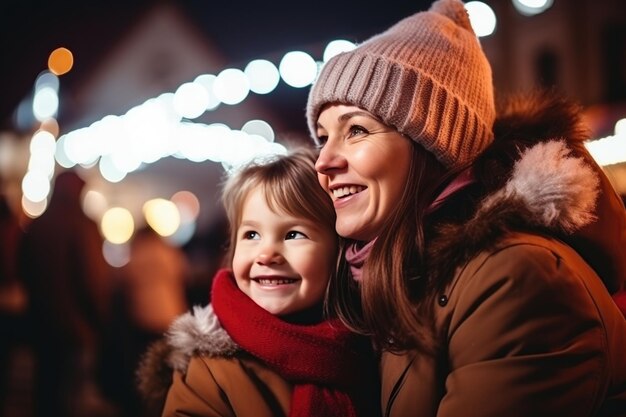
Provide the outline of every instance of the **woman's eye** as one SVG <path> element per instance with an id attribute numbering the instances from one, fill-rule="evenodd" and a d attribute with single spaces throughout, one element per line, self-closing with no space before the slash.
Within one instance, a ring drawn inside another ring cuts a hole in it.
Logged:
<path id="1" fill-rule="evenodd" d="M 247 231 L 243 233 L 242 238 L 244 240 L 252 240 L 259 239 L 260 236 L 259 235 L 256 231 Z"/>
<path id="2" fill-rule="evenodd" d="M 326 143 L 328 139 L 328 136 L 320 135 L 318 135 L 317 143 L 318 141 L 318 143 L 316 147 L 319 149 L 323 148 Z"/>
<path id="3" fill-rule="evenodd" d="M 306 239 L 307 237 L 306 235 L 300 232 L 296 231 L 290 231 L 286 234 L 285 238 L 286 240 L 297 239 Z"/>
<path id="4" fill-rule="evenodd" d="M 356 136 L 369 133 L 366 129 L 361 126 L 357 125 L 352 125 L 351 127 L 350 125 L 349 134 L 351 136 Z"/>

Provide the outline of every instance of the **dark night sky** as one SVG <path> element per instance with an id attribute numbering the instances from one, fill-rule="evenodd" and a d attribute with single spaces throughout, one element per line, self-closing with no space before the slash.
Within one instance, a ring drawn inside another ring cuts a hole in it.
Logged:
<path id="1" fill-rule="evenodd" d="M 401 18 L 428 7 L 430 0 L 370 2 L 355 0 L 320 0 L 312 2 L 277 0 L 267 2 L 227 0 L 168 0 L 180 6 L 200 32 L 206 35 L 228 60 L 237 63 L 315 44 L 322 44 L 339 37 L 359 42 L 383 30 Z M 81 58 L 70 73 L 64 75 L 64 83 L 72 83 L 89 73 L 98 63 L 98 58 L 106 52 L 105 48 L 124 36 L 141 17 L 143 13 L 159 1 L 135 0 L 130 1 L 22 0 L 3 0 L 0 5 L 0 127 L 8 127 L 12 111 L 20 100 L 29 93 L 37 74 L 46 68 L 48 53 L 60 46 L 66 46 Z M 284 88 L 273 94 L 271 106 L 282 112 L 294 102 L 304 105 L 307 88 L 300 91 Z M 295 110 L 302 113 L 302 107 Z"/>

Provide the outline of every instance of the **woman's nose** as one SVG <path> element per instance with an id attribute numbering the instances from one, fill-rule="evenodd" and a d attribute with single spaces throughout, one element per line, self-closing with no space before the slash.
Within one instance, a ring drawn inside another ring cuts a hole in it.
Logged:
<path id="1" fill-rule="evenodd" d="M 314 168 L 321 174 L 328 174 L 335 170 L 344 168 L 346 164 L 346 161 L 343 155 L 340 151 L 335 143 L 329 139 L 320 151 Z"/>

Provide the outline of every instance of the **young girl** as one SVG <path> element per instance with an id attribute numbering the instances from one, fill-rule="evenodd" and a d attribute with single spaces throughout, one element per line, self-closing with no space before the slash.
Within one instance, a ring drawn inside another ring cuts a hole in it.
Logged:
<path id="1" fill-rule="evenodd" d="M 163 411 L 163 416 L 361 416 L 378 414 L 375 362 L 366 339 L 356 336 L 336 321 L 323 319 L 323 301 L 327 286 L 336 266 L 338 243 L 334 229 L 335 215 L 331 200 L 319 186 L 314 166 L 316 155 L 313 151 L 299 150 L 265 164 L 251 164 L 230 178 L 224 186 L 223 201 L 231 228 L 229 257 L 232 269 L 222 269 L 214 278 L 211 296 L 212 304 L 176 319 L 167 336 L 170 351 L 168 362 L 175 370 Z"/>

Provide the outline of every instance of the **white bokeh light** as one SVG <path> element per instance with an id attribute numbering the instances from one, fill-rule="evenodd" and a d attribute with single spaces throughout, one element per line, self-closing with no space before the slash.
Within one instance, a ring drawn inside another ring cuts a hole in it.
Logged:
<path id="1" fill-rule="evenodd" d="M 59 100 L 57 92 L 51 87 L 47 86 L 36 91 L 33 101 L 33 114 L 37 120 L 42 121 L 55 116 L 58 110 Z"/>
<path id="2" fill-rule="evenodd" d="M 347 52 L 352 50 L 356 48 L 356 45 L 352 42 L 345 40 L 340 39 L 329 42 L 324 51 L 323 56 L 323 61 L 326 62 L 335 56 L 343 52 Z"/>
<path id="3" fill-rule="evenodd" d="M 33 202 L 39 202 L 46 199 L 50 191 L 50 182 L 48 176 L 38 171 L 30 171 L 23 177 L 22 184 L 22 190 L 24 197 Z"/>
<path id="4" fill-rule="evenodd" d="M 494 11 L 486 3 L 479 1 L 471 1 L 465 4 L 465 7 L 468 13 L 472 27 L 477 37 L 483 37 L 491 35 L 495 30 L 497 20 Z"/>
<path id="5" fill-rule="evenodd" d="M 116 183 L 121 181 L 126 177 L 127 173 L 126 171 L 119 169 L 112 159 L 111 155 L 106 155 L 101 157 L 99 163 L 99 169 L 100 173 L 104 179 L 112 183 Z"/>
<path id="6" fill-rule="evenodd" d="M 54 155 L 56 148 L 56 144 L 55 139 L 52 133 L 42 130 L 38 130 L 33 136 L 31 140 L 29 149 L 30 149 L 31 154 L 37 154 L 41 153 L 45 154 Z"/>
<path id="7" fill-rule="evenodd" d="M 37 172 L 46 176 L 49 180 L 53 177 L 55 168 L 55 163 L 54 154 L 40 153 L 35 153 L 30 156 L 28 164 L 28 171 Z"/>
<path id="8" fill-rule="evenodd" d="M 234 105 L 239 103 L 245 99 L 249 93 L 250 89 L 248 79 L 244 72 L 238 69 L 228 68 L 219 73 L 213 84 L 213 91 L 218 99 L 225 104 Z"/>
<path id="9" fill-rule="evenodd" d="M 206 109 L 208 112 L 217 108 L 221 102 L 216 96 L 213 89 L 214 82 L 217 77 L 212 74 L 202 74 L 194 79 L 194 83 L 198 84 L 204 87 L 207 92 L 209 100 Z"/>
<path id="10" fill-rule="evenodd" d="M 618 120 L 615 125 L 614 130 L 616 136 L 622 136 L 626 137 L 626 118 L 621 118 L 623 119 Z"/>
<path id="11" fill-rule="evenodd" d="M 44 88 L 50 88 L 54 90 L 52 91 L 59 92 L 59 80 L 58 76 L 47 70 L 45 70 L 39 74 L 35 82 L 35 90 L 36 92 Z"/>
<path id="12" fill-rule="evenodd" d="M 553 0 L 512 0 L 513 5 L 518 12 L 523 15 L 527 16 L 531 16 L 539 14 L 545 11 L 551 7 L 553 3 Z"/>
<path id="13" fill-rule="evenodd" d="M 279 71 L 282 78 L 288 85 L 297 88 L 303 88 L 313 83 L 317 75 L 318 66 L 314 59 L 307 53 L 300 51 L 292 51 L 284 55 L 279 64 Z"/>
<path id="14" fill-rule="evenodd" d="M 241 130 L 246 133 L 250 135 L 258 135 L 264 137 L 268 142 L 273 142 L 275 138 L 275 134 L 270 124 L 265 121 L 261 120 L 250 120 L 244 124 Z"/>
<path id="15" fill-rule="evenodd" d="M 190 119 L 196 118 L 203 114 L 209 104 L 209 94 L 205 87 L 199 83 L 189 82 L 181 85 L 175 92 L 173 101 L 174 107 L 179 114 L 184 117 Z"/>
<path id="16" fill-rule="evenodd" d="M 46 210 L 48 203 L 47 198 L 40 201 L 34 202 L 30 200 L 25 196 L 22 196 L 21 203 L 22 209 L 27 216 L 31 218 L 35 218 L 41 215 Z"/>
<path id="17" fill-rule="evenodd" d="M 250 62 L 244 70 L 245 75 L 247 76 L 250 84 L 250 90 L 257 94 L 267 94 L 273 91 L 277 86 L 280 80 L 280 75 L 275 65 L 269 61 L 261 59 L 257 59 Z"/>
<path id="18" fill-rule="evenodd" d="M 61 136 L 57 143 L 55 155 L 55 159 L 57 163 L 61 166 L 65 168 L 70 168 L 76 165 L 76 163 L 70 159 L 65 150 L 65 136 Z"/>

